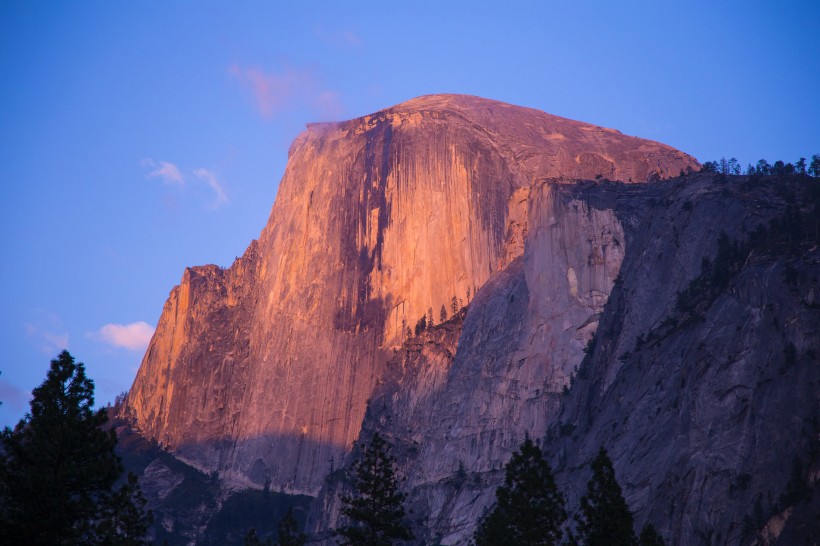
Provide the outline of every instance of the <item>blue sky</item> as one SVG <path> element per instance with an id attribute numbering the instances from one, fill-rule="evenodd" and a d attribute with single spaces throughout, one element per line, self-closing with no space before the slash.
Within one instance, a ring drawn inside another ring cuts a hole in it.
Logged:
<path id="1" fill-rule="evenodd" d="M 306 122 L 352 118 L 428 93 L 449 92 L 479 95 L 617 129 L 676 146 L 703 161 L 734 156 L 744 165 L 761 158 L 791 161 L 820 152 L 820 32 L 820 3 L 813 1 L 733 1 L 721 2 L 607 1 L 473 2 L 188 2 L 0 2 L 0 254 L 3 258 L 0 327 L 4 356 L 0 364 L 0 425 L 14 424 L 27 409 L 28 393 L 44 379 L 50 361 L 64 346 L 86 364 L 101 403 L 130 386 L 165 299 L 187 266 L 212 263 L 227 267 L 263 229 L 285 167 L 288 146 Z"/>

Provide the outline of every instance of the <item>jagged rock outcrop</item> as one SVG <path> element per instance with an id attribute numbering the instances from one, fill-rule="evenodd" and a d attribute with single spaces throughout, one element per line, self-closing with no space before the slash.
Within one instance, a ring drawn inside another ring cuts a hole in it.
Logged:
<path id="1" fill-rule="evenodd" d="M 393 362 L 394 373 L 373 394 L 362 430 L 365 439 L 376 430 L 393 440 L 419 543 L 465 544 L 484 511 L 494 502 L 494 490 L 503 480 L 502 467 L 527 433 L 541 440 L 572 510 L 576 509 L 590 472 L 587 464 L 602 445 L 607 447 L 639 527 L 650 520 L 672 544 L 751 544 L 760 531 L 759 544 L 790 544 L 817 539 L 816 502 L 820 469 L 820 331 L 820 260 L 816 220 L 820 215 L 820 183 L 807 177 L 756 180 L 699 175 L 656 184 L 633 185 L 553 180 L 531 187 L 523 255 L 486 282 L 468 309 L 454 355 L 439 364 L 430 355 L 453 352 L 451 337 L 425 333 L 425 351 L 417 355 L 407 345 Z M 314 505 L 309 526 L 318 535 L 337 524 L 339 494 L 347 490 L 342 470 L 329 479 Z M 439 368 L 432 390 L 425 370 L 432 365 Z M 408 404 L 418 390 L 425 392 L 425 405 Z M 806 503 L 805 492 L 814 488 L 814 501 Z M 795 474 L 793 461 L 805 470 Z M 585 355 L 581 346 L 592 338 Z"/>
<path id="2" fill-rule="evenodd" d="M 228 270 L 207 266 L 187 269 L 180 285 L 171 292 L 123 411 L 143 434 L 199 469 L 216 472 L 231 482 L 315 494 L 334 461 L 339 461 L 359 433 L 368 398 L 384 374 L 391 349 L 400 345 L 408 328 L 431 306 L 434 311 L 507 271 L 518 282 L 557 282 L 568 288 L 565 299 L 536 305 L 542 292 L 521 293 L 517 310 L 526 317 L 514 336 L 532 339 L 517 361 L 499 345 L 496 365 L 487 376 L 470 378 L 483 391 L 495 391 L 501 379 L 509 393 L 491 401 L 468 426 L 475 430 L 471 439 L 453 447 L 465 456 L 496 435 L 479 464 L 487 469 L 510 450 L 517 435 L 504 427 L 542 426 L 555 403 L 548 395 L 563 387 L 602 309 L 622 255 L 619 223 L 608 212 L 564 202 L 557 206 L 546 178 L 606 178 L 637 182 L 665 178 L 699 166 L 693 158 L 664 145 L 528 109 L 468 96 L 438 95 L 415 99 L 372 115 L 340 123 L 310 125 L 294 142 L 270 219 L 260 237 Z M 487 316 L 462 338 L 468 350 L 480 350 L 484 336 L 505 337 L 503 318 Z M 422 456 L 436 453 L 435 442 L 450 443 L 442 434 L 455 420 L 426 433 Z M 417 470 L 430 480 L 444 475 L 444 467 L 420 465 Z M 561 224 L 565 239 L 550 241 L 550 222 Z M 536 240 L 545 254 L 525 254 L 527 240 Z M 504 367 L 515 361 L 520 377 L 505 375 Z M 520 423 L 514 412 L 526 410 L 530 422 Z M 471 392 L 463 392 L 464 404 L 478 401 Z M 553 251 L 565 261 L 556 266 Z M 432 411 L 421 403 L 418 411 Z"/>

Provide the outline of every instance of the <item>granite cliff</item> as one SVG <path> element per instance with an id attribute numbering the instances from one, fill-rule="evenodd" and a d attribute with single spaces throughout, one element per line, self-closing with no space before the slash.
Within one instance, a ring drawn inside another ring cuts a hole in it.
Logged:
<path id="1" fill-rule="evenodd" d="M 548 195 L 530 197 L 531 187 L 551 177 L 608 178 L 635 181 L 665 178 L 699 166 L 694 159 L 665 145 L 624 135 L 619 132 L 489 100 L 457 95 L 436 95 L 415 99 L 372 115 L 340 123 L 311 125 L 294 141 L 270 219 L 258 240 L 228 269 L 209 266 L 187 268 L 180 285 L 172 290 L 123 410 L 141 432 L 184 461 L 238 485 L 259 486 L 266 483 L 288 492 L 316 494 L 325 476 L 358 436 L 367 401 L 382 376 L 392 348 L 401 345 L 407 330 L 431 307 L 435 310 L 479 287 L 520 258 L 528 232 L 523 222 L 531 199 L 549 199 Z M 548 373 L 554 385 L 562 385 L 572 365 L 570 356 L 580 351 L 595 322 L 562 350 L 560 370 L 533 369 L 529 373 Z M 589 294 L 579 287 L 584 304 L 573 316 L 600 312 L 608 279 L 597 273 Z M 577 226 L 579 240 L 594 226 Z M 582 269 L 574 281 L 584 283 Z"/>
<path id="2" fill-rule="evenodd" d="M 438 95 L 415 99 L 372 115 L 340 123 L 311 125 L 295 140 L 268 224 L 257 241 L 228 270 L 212 266 L 189 268 L 171 293 L 122 413 L 146 437 L 200 470 L 217 474 L 228 487 L 261 487 L 316 496 L 307 528 L 320 542 L 336 524 L 356 441 L 379 431 L 394 443 L 419 543 L 465 544 L 503 477 L 503 466 L 527 433 L 542 443 L 573 511 L 588 477 L 587 462 L 602 444 L 608 448 L 638 524 L 651 521 L 672 544 L 787 544 L 810 537 L 819 494 L 810 507 L 797 492 L 818 486 L 820 307 L 820 256 L 817 249 L 818 185 L 806 177 L 752 179 L 692 174 L 700 166 L 693 158 L 664 145 L 536 111 L 474 97 Z M 431 308 L 436 319 L 454 298 L 467 305 L 446 321 L 410 339 L 406 332 Z"/>
<path id="3" fill-rule="evenodd" d="M 407 342 L 388 364 L 388 374 L 372 395 L 361 433 L 364 440 L 377 430 L 393 442 L 420 544 L 464 544 L 470 538 L 476 522 L 494 502 L 494 489 L 504 480 L 502 467 L 527 434 L 537 438 L 550 458 L 571 511 L 576 509 L 590 472 L 588 464 L 600 446 L 607 446 L 638 526 L 650 520 L 672 544 L 814 544 L 820 532 L 816 521 L 820 446 L 819 286 L 820 270 L 816 220 L 820 215 L 820 183 L 805 177 L 778 180 L 694 175 L 648 185 L 551 179 L 531 188 L 524 254 L 485 284 L 463 315 Z M 344 471 L 331 475 L 314 505 L 308 528 L 320 537 L 338 522 L 339 496 L 348 490 Z"/>

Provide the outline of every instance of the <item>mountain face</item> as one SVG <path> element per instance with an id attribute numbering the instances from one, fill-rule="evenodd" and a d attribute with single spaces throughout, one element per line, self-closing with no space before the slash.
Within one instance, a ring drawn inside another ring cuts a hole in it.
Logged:
<path id="1" fill-rule="evenodd" d="M 673 544 L 759 544 L 814 544 L 818 537 L 820 457 L 820 331 L 820 255 L 817 232 L 820 215 L 820 182 L 806 178 L 756 179 L 694 175 L 647 185 L 547 179 L 529 187 L 526 215 L 519 220 L 526 235 L 522 254 L 484 284 L 463 314 L 409 341 L 393 356 L 368 405 L 361 435 L 364 440 L 377 431 L 391 440 L 409 499 L 416 536 L 423 544 L 465 544 L 477 522 L 494 501 L 494 490 L 503 480 L 503 466 L 527 435 L 537 438 L 550 459 L 570 511 L 576 510 L 591 473 L 588 464 L 602 445 L 607 448 L 639 529 L 649 521 Z M 330 476 L 314 505 L 308 528 L 320 537 L 337 525 L 340 495 L 349 492 L 343 471 Z"/>
<path id="2" fill-rule="evenodd" d="M 141 433 L 186 462 L 234 484 L 316 495 L 330 471 L 339 467 L 361 429 L 367 403 L 378 385 L 394 374 L 395 353 L 422 315 L 475 295 L 462 333 L 449 343 L 453 370 L 474 357 L 493 364 L 479 376 L 460 378 L 450 400 L 440 398 L 441 381 L 451 382 L 446 354 L 419 381 L 411 395 L 413 441 L 424 442 L 415 471 L 419 484 L 443 478 L 456 458 L 480 473 L 499 466 L 526 429 L 538 435 L 558 407 L 556 398 L 578 366 L 605 307 L 627 247 L 623 223 L 613 211 L 563 196 L 561 179 L 613 179 L 636 182 L 668 178 L 700 167 L 693 158 L 664 145 L 536 111 L 474 97 L 439 95 L 415 99 L 375 114 L 341 123 L 311 125 L 295 140 L 269 221 L 258 240 L 227 270 L 212 266 L 188 268 L 170 295 L 123 410 Z M 480 408 L 478 414 L 457 416 L 459 406 Z M 452 442 L 454 427 L 471 434 Z"/>
<path id="3" fill-rule="evenodd" d="M 122 412 L 146 438 L 231 487 L 245 486 L 316 495 L 306 526 L 318 542 L 339 523 L 340 496 L 349 491 L 347 473 L 358 449 L 352 444 L 379 432 L 393 443 L 418 544 L 464 544 L 491 503 L 505 464 L 527 434 L 538 440 L 551 462 L 570 511 L 574 511 L 590 477 L 589 460 L 606 446 L 638 526 L 651 521 L 670 544 L 795 544 L 816 542 L 820 468 L 820 253 L 818 246 L 820 183 L 805 176 L 753 178 L 690 174 L 700 166 L 694 159 L 669 147 L 535 111 L 473 97 L 441 95 L 419 98 L 372 115 L 342 123 L 312 125 L 294 142 L 269 222 L 258 239 L 228 270 L 212 266 L 189 268 L 171 294 Z M 437 324 L 412 337 L 407 334 L 430 310 Z M 168 461 L 146 467 L 167 476 Z"/>

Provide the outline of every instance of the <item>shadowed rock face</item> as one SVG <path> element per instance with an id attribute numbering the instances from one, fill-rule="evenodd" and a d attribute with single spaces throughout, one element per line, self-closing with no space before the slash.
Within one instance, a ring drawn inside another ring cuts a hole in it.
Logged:
<path id="1" fill-rule="evenodd" d="M 531 186 L 528 197 L 523 253 L 484 284 L 461 320 L 446 323 L 405 344 L 390 361 L 384 380 L 374 391 L 361 429 L 363 441 L 377 431 L 393 443 L 418 544 L 468 544 L 477 521 L 495 501 L 495 488 L 503 482 L 503 466 L 528 434 L 539 441 L 550 460 L 570 512 L 576 510 L 591 473 L 588 464 L 602 445 L 607 448 L 638 528 L 650 521 L 671 544 L 750 544 L 762 529 L 760 544 L 812 544 L 817 540 L 817 498 L 820 493 L 820 330 L 820 252 L 818 246 L 820 183 L 807 177 L 760 180 L 697 175 L 653 184 L 633 185 L 557 180 Z M 340 495 L 348 493 L 339 472 L 328 480 L 313 506 L 308 528 L 322 539 L 338 524 Z M 800 488 L 814 490 L 811 504 L 793 499 Z M 795 484 L 791 474 L 794 460 L 806 469 Z M 581 350 L 594 333 L 595 343 Z"/>
<path id="2" fill-rule="evenodd" d="M 699 165 L 693 158 L 668 146 L 524 108 L 468 96 L 438 95 L 415 99 L 375 114 L 341 123 L 311 125 L 295 140 L 268 224 L 257 241 L 228 269 L 208 266 L 187 269 L 180 285 L 172 290 L 123 410 L 144 434 L 201 470 L 214 471 L 237 484 L 260 485 L 269 480 L 275 489 L 313 494 L 359 433 L 367 401 L 384 372 L 389 355 L 427 309 L 449 308 L 453 296 L 463 299 L 508 266 L 531 283 L 560 282 L 566 285 L 567 302 L 549 302 L 559 315 L 543 316 L 543 306 L 526 305 L 519 310 L 527 317 L 515 335 L 532 338 L 531 354 L 551 354 L 520 372 L 544 384 L 537 398 L 564 385 L 594 329 L 622 259 L 620 225 L 609 212 L 592 211 L 580 203 L 554 205 L 548 177 L 605 178 L 636 182 L 669 177 Z M 496 422 L 501 431 L 513 413 L 504 404 L 487 407 L 475 426 L 478 442 L 486 422 Z M 548 239 L 550 222 L 558 222 L 568 237 L 561 241 Z M 538 240 L 543 253 L 523 255 L 527 240 Z M 524 303 L 550 297 L 530 290 Z M 484 377 L 482 388 L 493 388 L 493 377 Z M 554 404 L 538 401 L 539 407 L 547 411 Z M 483 461 L 497 461 L 497 451 Z M 442 469 L 419 467 L 436 474 Z"/>

